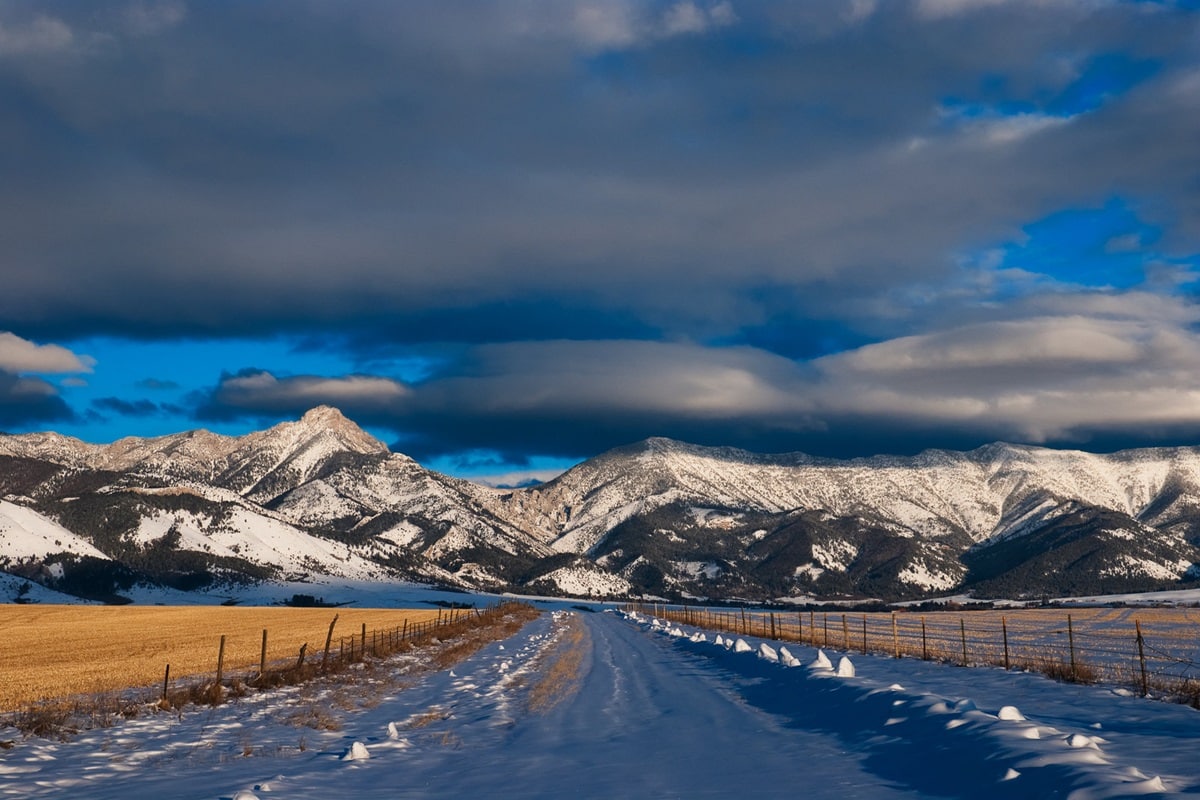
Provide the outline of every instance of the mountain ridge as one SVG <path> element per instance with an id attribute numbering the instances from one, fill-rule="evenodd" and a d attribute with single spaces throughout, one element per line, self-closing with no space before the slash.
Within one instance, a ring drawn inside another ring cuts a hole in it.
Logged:
<path id="1" fill-rule="evenodd" d="M 1122 589 L 1165 588 L 1194 580 L 1200 571 L 1200 447 L 1142 448 L 1103 454 L 995 442 L 970 451 L 927 450 L 913 456 L 878 456 L 839 460 L 799 453 L 761 454 L 729 447 L 712 448 L 656 437 L 606 451 L 535 487 L 501 490 L 430 471 L 375 439 L 334 408 L 319 405 L 298 419 L 234 438 L 200 430 L 149 439 L 128 438 L 96 446 L 51 433 L 0 436 L 0 498 L 61 525 L 148 580 L 220 582 L 304 574 L 428 580 L 467 587 L 558 593 L 587 589 L 595 594 L 725 598 L 916 597 L 961 590 L 1017 596 L 1054 594 L 1064 585 Z M 13 565 L 0 528 L 0 566 L 41 577 L 54 554 Z M 270 537 L 292 543 L 274 560 Z"/>

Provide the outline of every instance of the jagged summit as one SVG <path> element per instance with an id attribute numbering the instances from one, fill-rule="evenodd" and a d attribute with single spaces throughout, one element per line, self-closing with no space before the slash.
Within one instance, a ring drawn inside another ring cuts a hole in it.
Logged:
<path id="1" fill-rule="evenodd" d="M 308 410 L 299 420 L 280 423 L 262 434 L 278 438 L 291 439 L 297 441 L 311 440 L 320 437 L 328 437 L 346 449 L 365 455 L 376 455 L 389 453 L 387 446 L 366 432 L 337 408 L 326 405 L 319 405 Z"/>

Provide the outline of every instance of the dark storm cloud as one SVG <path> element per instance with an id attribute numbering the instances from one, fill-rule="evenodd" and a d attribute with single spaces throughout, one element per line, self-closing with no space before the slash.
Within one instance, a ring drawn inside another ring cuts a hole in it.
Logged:
<path id="1" fill-rule="evenodd" d="M 0 369 L 0 431 L 6 426 L 19 426 L 69 420 L 74 418 L 74 413 L 62 399 L 53 385 L 39 378 L 18 376 Z"/>
<path id="2" fill-rule="evenodd" d="M 147 378 L 137 382 L 137 387 L 143 389 L 155 391 L 171 391 L 180 389 L 181 387 L 179 383 L 175 381 L 153 378 Z"/>
<path id="3" fill-rule="evenodd" d="M 403 449 L 422 456 L 492 449 L 517 464 L 533 452 L 577 456 L 652 434 L 760 449 L 852 453 L 1011 438 L 1035 442 L 1094 441 L 1200 433 L 1200 316 L 1192 299 L 1200 240 L 1196 145 L 1200 138 L 1200 42 L 1197 11 L 1168 3 L 966 0 L 801 3 L 608 0 L 333 4 L 140 2 L 99 7 L 75 3 L 0 4 L 0 147 L 16 157 L 0 160 L 0 326 L 40 340 L 112 336 L 148 341 L 231 337 L 298 342 L 291 361 L 230 373 L 189 399 L 191 414 L 206 421 L 272 421 L 329 402 L 360 422 L 395 431 Z M 70 413 L 41 372 L 87 372 L 81 357 L 11 335 L 0 339 L 1 398 L 17 421 Z M 95 397 L 88 414 L 151 415 L 152 399 Z M 1070 225 L 1036 225 L 1066 209 L 1107 236 L 1069 248 Z"/>
<path id="4" fill-rule="evenodd" d="M 66 348 L 55 344 L 38 344 L 6 331 L 0 331 L 0 426 L 22 427 L 27 425 L 72 420 L 76 415 L 61 397 L 57 387 L 35 373 L 68 375 L 91 372 L 94 362 L 89 356 L 77 354 Z"/>
<path id="5" fill-rule="evenodd" d="M 127 400 L 117 397 L 104 397 L 92 400 L 91 405 L 98 412 L 109 412 L 128 417 L 151 417 L 163 413 L 163 408 L 158 404 L 144 399 L 132 400 Z"/>
<path id="6" fill-rule="evenodd" d="M 1056 3 L 954 4 L 667 4 L 534 2 L 518 4 L 139 4 L 97 11 L 74 3 L 5 6 L 0 13 L 0 101 L 10 112 L 0 144 L 23 155 L 0 166 L 8 283 L 0 301 L 0 321 L 28 333 L 241 334 L 369 326 L 418 341 L 430 331 L 405 320 L 432 319 L 439 338 L 457 340 L 588 337 L 728 337 L 772 320 L 751 287 L 778 285 L 802 298 L 797 312 L 859 320 L 893 288 L 947 276 L 955 251 L 1014 235 L 1022 223 L 1060 207 L 1120 191 L 1142 201 L 1150 217 L 1173 221 L 1166 246 L 1194 244 L 1200 217 L 1190 164 L 1200 129 L 1194 16 L 1167 6 Z M 565 303 L 594 320 L 579 333 L 544 310 L 542 325 L 513 325 L 506 308 Z M 1134 82 L 1109 96 L 1081 84 L 1115 53 L 1137 68 Z"/>

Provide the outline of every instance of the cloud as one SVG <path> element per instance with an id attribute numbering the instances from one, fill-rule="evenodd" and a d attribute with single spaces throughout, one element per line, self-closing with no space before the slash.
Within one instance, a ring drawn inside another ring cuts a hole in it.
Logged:
<path id="1" fill-rule="evenodd" d="M 730 2 L 717 3 L 710 8 L 703 8 L 688 0 L 681 0 L 668 8 L 662 15 L 661 30 L 666 36 L 697 34 L 703 33 L 711 29 L 731 25 L 738 19 Z"/>
<path id="2" fill-rule="evenodd" d="M 321 401 L 341 406 L 353 419 L 397 431 L 397 448 L 423 459 L 487 450 L 514 464 L 532 453 L 578 457 L 649 436 L 662 435 L 709 444 L 729 444 L 760 450 L 803 450 L 830 455 L 859 455 L 889 449 L 921 449 L 928 446 L 972 447 L 998 438 L 1035 443 L 1131 440 L 1200 433 L 1200 338 L 1186 317 L 1138 318 L 1132 313 L 1155 305 L 1126 305 L 1079 302 L 1069 313 L 974 323 L 874 343 L 827 356 L 797 362 L 753 347 L 715 347 L 698 344 L 626 341 L 566 341 L 496 344 L 473 347 L 428 379 L 405 386 L 386 378 L 278 378 L 262 370 L 227 377 L 206 396 L 204 415 L 227 418 L 298 414 Z"/>
<path id="3" fill-rule="evenodd" d="M 168 391 L 181 389 L 181 385 L 176 381 L 167 379 L 150 378 L 146 378 L 137 382 L 137 387 L 143 389 L 155 391 Z"/>
<path id="4" fill-rule="evenodd" d="M 123 11 L 124 20 L 128 30 L 135 35 L 146 36 L 156 35 L 179 25 L 187 17 L 187 8 L 185 4 L 176 0 L 168 0 L 164 2 L 150 2 L 140 1 L 129 4 Z"/>
<path id="5" fill-rule="evenodd" d="M 139 6 L 167 19 L 171 45 L 123 33 L 128 22 L 62 10 L 63 25 L 102 28 L 120 41 L 79 66 L 38 65 L 0 77 L 0 100 L 12 110 L 0 144 L 24 153 L 0 180 L 0 195 L 13 209 L 0 223 L 10 270 L 0 305 L 0 324 L 42 338 L 107 334 L 147 337 L 267 335 L 278 331 L 403 332 L 409 342 L 429 339 L 412 318 L 459 319 L 436 332 L 451 341 L 528 338 L 512 304 L 570 307 L 597 320 L 620 314 L 609 330 L 540 330 L 537 338 L 628 338 L 634 324 L 674 339 L 710 340 L 766 318 L 774 289 L 799 298 L 798 315 L 834 313 L 849 326 L 872 324 L 864 310 L 877 294 L 916 283 L 953 280 L 958 252 L 1018 235 L 1021 226 L 1065 205 L 1121 194 L 1156 201 L 1155 219 L 1171 222 L 1163 252 L 1185 255 L 1198 234 L 1194 187 L 1183 169 L 1200 133 L 1188 81 L 1198 59 L 1187 43 L 1188 11 L 1166 8 L 1152 14 L 1128 6 L 995 6 L 983 26 L 968 13 L 943 17 L 944 35 L 930 38 L 906 5 L 832 4 L 791 8 L 752 3 L 530 3 L 474 6 L 469 26 L 454 4 L 307 6 L 244 5 Z M 1113 50 L 1158 67 L 1087 113 L 1071 117 L 1051 104 Z M 952 100 L 996 114 L 948 124 L 937 112 Z"/>
<path id="6" fill-rule="evenodd" d="M 111 412 L 127 417 L 143 418 L 155 416 L 163 413 L 163 408 L 158 404 L 144 399 L 130 400 L 110 396 L 95 399 L 91 403 L 92 407 L 99 412 Z"/>
<path id="7" fill-rule="evenodd" d="M 39 345 L 8 332 L 0 332 L 0 369 L 13 373 L 22 372 L 57 373 L 87 373 L 92 371 L 95 362 L 87 356 L 80 356 L 61 346 L 52 344 Z"/>
<path id="8" fill-rule="evenodd" d="M 942 19 L 1005 6 L 1023 6 L 1035 9 L 1068 8 L 1072 5 L 1079 7 L 1095 7 L 1108 4 L 1103 0 L 918 0 L 916 7 L 919 16 L 929 19 Z"/>
<path id="9" fill-rule="evenodd" d="M 816 364 L 822 375 L 819 392 L 825 414 L 868 419 L 883 417 L 926 427 L 947 426 L 982 439 L 997 437 L 1029 442 L 1082 441 L 1111 434 L 1161 436 L 1168 430 L 1200 432 L 1200 338 L 1190 327 L 1159 320 L 1090 318 L 1071 316 L 975 325 L 880 343 L 822 359 Z"/>
<path id="10" fill-rule="evenodd" d="M 23 427 L 27 425 L 71 420 L 75 415 L 58 394 L 53 386 L 40 378 L 19 376 L 0 369 L 0 425 Z"/>
<path id="11" fill-rule="evenodd" d="M 1191 299 L 1200 245 L 1200 195 L 1191 169 L 1200 135 L 1197 11 L 1178 4 L 841 0 L 835 3 L 520 0 L 511 3 L 193 4 L 133 1 L 98 10 L 78 4 L 0 8 L 0 100 L 7 112 L 0 147 L 23 156 L 0 164 L 0 240 L 5 241 L 0 331 L 0 369 L 34 393 L 50 386 L 28 375 L 86 375 L 87 358 L 43 341 L 319 341 L 323 362 L 307 351 L 270 365 L 252 354 L 196 378 L 163 368 L 192 390 L 222 368 L 263 367 L 226 375 L 193 400 L 202 415 L 237 421 L 292 414 L 323 401 L 395 430 L 400 441 L 432 454 L 491 448 L 509 458 L 535 452 L 578 454 L 659 433 L 711 443 L 847 451 L 939 435 L 960 444 L 986 434 L 1053 438 L 1186 421 L 1197 306 Z M 391 364 L 404 356 L 427 366 L 409 371 Z M 1081 208 L 1068 224 L 1036 225 Z M 149 362 L 127 380 L 160 372 Z"/>
<path id="12" fill-rule="evenodd" d="M 75 41 L 75 37 L 70 26 L 59 18 L 47 15 L 39 15 L 26 22 L 8 23 L 0 20 L 0 58 L 7 56 L 23 56 L 32 54 L 51 53 L 68 49 Z"/>
<path id="13" fill-rule="evenodd" d="M 266 371 L 249 369 L 236 374 L 224 376 L 210 396 L 203 398 L 198 413 L 199 419 L 231 419 L 244 416 L 296 415 L 318 405 L 333 405 L 351 414 L 376 416 L 396 408 L 411 392 L 402 382 L 382 377 L 355 375 L 342 377 L 296 376 L 279 378 Z"/>

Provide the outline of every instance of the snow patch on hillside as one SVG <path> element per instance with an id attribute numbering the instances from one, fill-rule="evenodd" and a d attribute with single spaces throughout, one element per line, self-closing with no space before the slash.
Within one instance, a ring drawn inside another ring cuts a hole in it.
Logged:
<path id="1" fill-rule="evenodd" d="M 581 565 L 573 565 L 554 570 L 539 578 L 539 582 L 546 581 L 556 586 L 559 592 L 568 597 L 611 596 L 619 596 L 628 594 L 631 588 L 629 582 L 615 575 Z"/>
<path id="2" fill-rule="evenodd" d="M 1115 558 L 1111 565 L 1099 570 L 1099 576 L 1114 576 L 1143 575 L 1150 578 L 1160 580 L 1169 580 L 1179 578 L 1185 575 L 1193 566 L 1191 562 L 1184 560 L 1177 561 L 1172 564 L 1163 564 L 1145 559 L 1141 559 L 1127 554 L 1122 554 Z"/>
<path id="3" fill-rule="evenodd" d="M 959 577 L 949 573 L 931 568 L 923 559 L 915 559 L 899 572 L 897 578 L 902 582 L 928 590 L 937 591 L 945 591 L 957 585 Z"/>
<path id="4" fill-rule="evenodd" d="M 815 543 L 811 546 L 814 561 L 825 569 L 834 571 L 845 572 L 858 554 L 858 550 L 852 543 L 838 539 L 834 539 L 821 544 Z"/>
<path id="5" fill-rule="evenodd" d="M 35 511 L 5 500 L 0 500 L 0 561 L 18 561 L 24 559 L 40 560 L 51 554 L 65 552 L 107 560 L 108 556 L 81 537 Z"/>
<path id="6" fill-rule="evenodd" d="M 806 578 L 815 580 L 827 572 L 824 568 L 817 566 L 813 561 L 805 564 L 797 566 L 793 572 L 793 577 L 800 578 Z"/>
<path id="7" fill-rule="evenodd" d="M 677 562 L 677 567 L 682 574 L 695 578 L 702 578 L 711 580 L 719 577 L 724 571 L 720 565 L 710 561 L 685 561 L 683 562 Z"/>
<path id="8" fill-rule="evenodd" d="M 741 522 L 745 515 L 742 513 L 692 506 L 689 511 L 696 526 L 717 529 L 730 529 L 736 526 Z"/>

